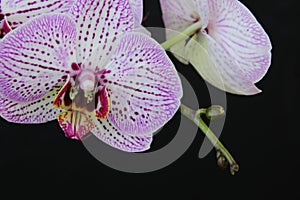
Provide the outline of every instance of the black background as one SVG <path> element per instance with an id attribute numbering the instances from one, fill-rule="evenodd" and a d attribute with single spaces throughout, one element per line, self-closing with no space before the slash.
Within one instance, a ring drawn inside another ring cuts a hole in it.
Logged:
<path id="1" fill-rule="evenodd" d="M 226 122 L 221 138 L 222 142 L 228 147 L 240 165 L 240 172 L 232 177 L 227 170 L 222 172 L 216 165 L 214 150 L 206 157 L 200 160 L 197 155 L 204 137 L 200 132 L 190 148 L 183 156 L 170 166 L 155 172 L 143 174 L 131 174 L 117 171 L 107 167 L 95 159 L 88 152 L 80 142 L 70 140 L 65 138 L 62 131 L 56 121 L 50 123 L 38 125 L 21 125 L 9 123 L 0 118 L 0 171 L 1 193 L 8 189 L 25 189 L 32 194 L 43 188 L 48 191 L 43 195 L 64 191 L 68 194 L 94 194 L 96 198 L 148 198 L 157 199 L 178 197 L 186 199 L 202 199 L 206 198 L 215 199 L 268 199 L 275 196 L 280 198 L 295 199 L 300 196 L 297 190 L 299 176 L 298 172 L 300 156 L 298 151 L 299 131 L 297 127 L 299 112 L 298 108 L 300 85 L 298 59 L 299 34 L 296 30 L 299 25 L 298 9 L 296 0 L 241 0 L 252 11 L 269 34 L 273 44 L 273 55 L 272 66 L 264 79 L 257 86 L 264 91 L 261 94 L 249 97 L 232 95 L 228 94 L 228 104 Z M 205 107 L 209 105 L 208 92 L 202 79 L 192 68 L 183 66 L 171 56 L 178 70 L 187 77 L 197 91 L 201 106 Z M 143 25 L 150 27 L 163 27 L 158 0 L 145 0 L 144 11 L 147 16 Z M 154 138 L 153 148 L 163 145 L 172 139 L 172 122 L 177 121 L 180 116 L 177 114 L 174 120 L 167 124 L 162 134 Z M 292 183 L 293 179 L 297 182 Z M 10 195 L 19 193 L 15 192 Z"/>

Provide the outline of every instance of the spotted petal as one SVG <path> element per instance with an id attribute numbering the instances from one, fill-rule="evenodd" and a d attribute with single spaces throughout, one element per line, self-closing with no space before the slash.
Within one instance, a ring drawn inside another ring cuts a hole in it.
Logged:
<path id="1" fill-rule="evenodd" d="M 109 145 L 120 150 L 130 152 L 139 152 L 144 151 L 149 149 L 152 141 L 152 134 L 147 135 L 143 136 L 130 136 L 126 134 L 125 134 L 111 123 L 108 119 L 98 119 L 98 120 L 94 118 L 94 120 L 95 128 L 90 131 L 98 138 Z"/>
<path id="2" fill-rule="evenodd" d="M 57 13 L 63 13 L 68 12 L 75 0 L 62 0 L 64 1 L 56 0 L 35 0 L 37 1 L 29 0 L 7 0 L 3 1 L 0 1 L 0 14 L 7 16 L 7 20 L 11 23 L 12 28 L 17 28 L 16 27 L 34 17 L 41 15 L 41 14 L 52 13 L 56 12 Z"/>
<path id="3" fill-rule="evenodd" d="M 209 10 L 210 14 L 209 18 L 210 20 L 208 28 L 209 33 L 225 50 L 230 57 L 238 62 L 238 66 L 243 77 L 253 82 L 259 81 L 266 73 L 271 63 L 271 43 L 268 36 L 252 14 L 247 8 L 238 1 L 234 0 L 221 0 L 215 1 L 209 1 Z"/>
<path id="4" fill-rule="evenodd" d="M 237 62 L 229 57 L 226 51 L 212 38 L 208 35 L 200 32 L 198 40 L 191 39 L 187 46 L 187 54 L 189 59 L 191 63 L 202 77 L 207 81 L 216 87 L 224 91 L 236 94 L 251 95 L 259 93 L 260 91 L 253 83 L 241 75 Z M 197 39 L 196 37 L 193 38 Z"/>
<path id="5" fill-rule="evenodd" d="M 182 88 L 180 79 L 174 66 L 164 51 L 158 43 L 146 35 L 139 33 L 127 33 L 120 41 L 112 59 L 105 69 L 105 71 L 100 78 L 100 83 L 107 86 L 111 101 L 111 109 L 108 117 L 111 123 L 117 127 L 123 132 L 129 134 L 136 134 L 141 135 L 151 133 L 163 126 L 176 112 L 180 104 L 180 99 L 182 96 Z"/>
<path id="6" fill-rule="evenodd" d="M 89 67 L 93 69 L 101 67 L 106 61 L 113 49 L 113 47 L 118 35 L 133 29 L 134 23 L 134 18 L 128 0 L 104 0 L 100 1 L 96 0 L 77 0 L 70 12 L 77 25 L 78 36 L 77 37 L 77 54 L 78 62 L 83 64 L 82 67 L 85 68 Z M 90 57 L 97 58 L 97 60 L 85 60 Z M 92 56 L 93 54 L 99 56 Z"/>
<path id="7" fill-rule="evenodd" d="M 0 92 L 6 98 L 17 101 L 33 101 L 42 97 L 51 90 L 52 86 L 56 85 L 66 79 L 66 74 L 73 74 L 71 65 L 76 59 L 74 52 L 76 35 L 76 27 L 73 21 L 65 15 L 59 14 L 50 14 L 38 17 L 8 34 L 5 38 L 0 41 Z"/>
<path id="8" fill-rule="evenodd" d="M 57 109 L 52 106 L 53 100 L 59 91 L 62 85 L 54 86 L 52 90 L 46 94 L 41 98 L 37 100 L 28 102 L 18 102 L 7 99 L 0 95 L 0 116 L 10 122 L 31 124 L 32 123 L 44 123 L 56 119 L 57 114 L 61 113 L 63 110 Z"/>

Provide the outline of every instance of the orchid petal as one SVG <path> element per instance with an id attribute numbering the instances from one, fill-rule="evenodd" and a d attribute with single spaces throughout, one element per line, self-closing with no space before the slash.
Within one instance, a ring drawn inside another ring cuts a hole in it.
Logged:
<path id="1" fill-rule="evenodd" d="M 86 115 L 83 113 L 75 111 L 76 112 L 71 111 L 67 111 L 62 113 L 57 116 L 58 121 L 61 127 L 64 131 L 67 138 L 76 139 L 76 140 L 80 140 L 85 136 L 94 128 L 94 124 L 92 120 Z"/>
<path id="2" fill-rule="evenodd" d="M 143 25 L 142 27 L 143 17 L 143 0 L 129 0 L 130 6 L 133 13 L 135 19 L 134 30 L 136 32 L 144 33 L 145 34 L 149 36 L 151 36 L 151 34 Z"/>
<path id="3" fill-rule="evenodd" d="M 151 37 L 151 33 L 148 29 L 141 25 L 140 25 L 136 27 L 135 26 L 134 32 L 137 32 L 142 33 Z"/>
<path id="4" fill-rule="evenodd" d="M 136 24 L 136 27 L 139 27 L 141 25 L 143 18 L 143 0 L 129 0 L 129 2 L 132 12 L 133 12 Z"/>
<path id="5" fill-rule="evenodd" d="M 106 85 L 111 101 L 111 109 L 108 116 L 109 120 L 123 132 L 129 134 L 137 134 L 139 135 L 151 133 L 163 126 L 174 114 L 178 110 L 180 103 L 180 99 L 182 96 L 182 88 L 180 79 L 174 66 L 164 51 L 158 43 L 146 35 L 139 33 L 128 33 L 122 37 L 111 61 L 104 70 L 106 71 L 99 78 L 101 84 Z"/>
<path id="6" fill-rule="evenodd" d="M 38 17 L 8 34 L 0 43 L 0 91 L 5 98 L 17 101 L 31 101 L 36 100 L 44 96 L 55 85 L 66 79 L 66 75 L 73 73 L 71 66 L 76 59 L 74 52 L 76 35 L 76 27 L 73 21 L 65 15 L 59 14 L 51 14 Z"/>
<path id="7" fill-rule="evenodd" d="M 199 20 L 199 15 L 198 4 L 196 0 L 186 0 L 182 1 L 168 0 L 160 0 L 164 23 L 166 27 L 172 30 L 180 30 L 184 29 L 189 26 L 195 22 Z"/>
<path id="8" fill-rule="evenodd" d="M 0 115 L 9 122 L 30 124 L 35 123 L 45 123 L 52 120 L 56 119 L 57 114 L 61 113 L 63 111 L 52 107 L 53 100 L 63 84 L 59 85 L 55 86 L 46 94 L 41 98 L 37 100 L 28 102 L 18 102 L 7 99 L 0 95 Z"/>
<path id="9" fill-rule="evenodd" d="M 12 27 L 12 28 L 16 28 L 18 25 L 22 24 L 32 18 L 42 14 L 51 13 L 61 13 L 68 12 L 74 2 L 74 0 L 66 0 L 62 1 L 58 0 L 35 0 L 37 1 L 29 0 L 8 0 L 4 1 L 0 1 L 0 13 L 7 17 L 7 19 L 10 23 Z"/>
<path id="10" fill-rule="evenodd" d="M 83 64 L 82 68 L 100 68 L 106 62 L 114 48 L 113 47 L 117 39 L 117 36 L 125 32 L 133 29 L 134 23 L 134 18 L 129 5 L 128 0 L 104 0 L 100 1 L 92 0 L 77 0 L 70 12 L 77 25 L 77 30 L 78 34 L 77 39 L 77 56 L 78 62 Z M 97 60 L 90 60 L 93 58 L 97 58 Z"/>
<path id="11" fill-rule="evenodd" d="M 95 127 L 91 132 L 98 138 L 109 145 L 120 150 L 130 152 L 139 152 L 148 150 L 152 141 L 152 134 L 147 135 L 143 136 L 130 136 L 126 134 L 125 134 L 111 123 L 108 119 L 98 119 L 98 120 L 94 118 L 93 120 L 94 120 Z"/>
<path id="12" fill-rule="evenodd" d="M 230 57 L 238 62 L 241 74 L 245 78 L 253 82 L 259 81 L 266 73 L 271 63 L 271 43 L 269 37 L 253 15 L 245 6 L 238 1 L 234 0 L 222 0 L 218 1 L 209 1 L 210 21 L 208 28 L 209 33 L 227 52 Z"/>
<path id="13" fill-rule="evenodd" d="M 236 94 L 251 95 L 259 93 L 260 91 L 253 83 L 241 75 L 237 62 L 229 57 L 227 53 L 216 41 L 208 35 L 201 32 L 197 41 L 191 39 L 187 46 L 187 54 L 189 55 L 189 59 L 191 63 L 202 77 L 207 81 L 216 87 L 222 90 Z"/>

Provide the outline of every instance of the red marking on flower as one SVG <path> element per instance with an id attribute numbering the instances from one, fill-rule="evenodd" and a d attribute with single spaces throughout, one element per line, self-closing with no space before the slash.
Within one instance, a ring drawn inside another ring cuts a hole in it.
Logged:
<path id="1" fill-rule="evenodd" d="M 74 71 L 76 71 L 80 70 L 80 68 L 78 64 L 77 63 L 73 63 L 72 62 L 71 67 Z"/>
<path id="2" fill-rule="evenodd" d="M 109 112 L 110 107 L 109 98 L 106 87 L 105 86 L 101 89 L 99 89 L 99 90 L 96 94 L 97 106 L 96 113 L 96 117 L 99 118 L 106 118 Z"/>
<path id="3" fill-rule="evenodd" d="M 74 111 L 76 112 L 71 111 L 67 111 L 62 113 L 58 115 L 58 121 L 61 127 L 64 131 L 67 138 L 75 139 L 77 140 L 81 140 L 82 138 L 86 138 L 85 136 L 94 128 L 94 124 L 89 118 L 86 114 L 80 112 Z"/>

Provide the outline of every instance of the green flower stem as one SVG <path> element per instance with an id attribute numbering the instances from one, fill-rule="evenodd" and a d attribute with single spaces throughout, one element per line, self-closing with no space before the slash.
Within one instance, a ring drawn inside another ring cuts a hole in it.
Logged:
<path id="1" fill-rule="evenodd" d="M 197 111 L 195 111 L 188 107 L 182 104 L 180 109 L 181 113 L 196 124 L 202 131 L 207 137 L 216 149 L 217 151 L 218 163 L 220 167 L 224 167 L 224 164 L 226 167 L 226 160 L 229 161 L 231 174 L 233 175 L 239 170 L 239 166 L 238 165 L 235 161 L 234 159 L 229 152 L 204 122 L 201 117 L 201 115 L 206 115 L 207 113 L 207 109 L 200 109 Z"/>
<path id="2" fill-rule="evenodd" d="M 201 29 L 201 25 L 200 21 L 193 24 L 186 29 L 181 32 L 175 36 L 169 39 L 160 45 L 166 50 L 169 49 L 171 47 L 179 42 L 180 42 L 187 39 L 187 37 L 189 37 L 193 35 L 198 31 Z"/>

